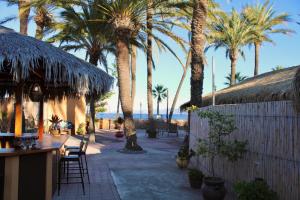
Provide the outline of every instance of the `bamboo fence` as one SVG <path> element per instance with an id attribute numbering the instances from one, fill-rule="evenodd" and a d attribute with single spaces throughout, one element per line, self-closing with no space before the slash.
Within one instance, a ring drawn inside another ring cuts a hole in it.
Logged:
<path id="1" fill-rule="evenodd" d="M 213 106 L 208 106 L 200 110 L 208 110 L 217 111 L 226 115 L 234 115 L 237 128 L 229 139 L 248 140 L 247 152 L 243 159 L 237 161 L 232 163 L 223 158 L 215 158 L 215 174 L 225 179 L 228 183 L 229 191 L 232 191 L 232 184 L 239 180 L 245 180 L 250 181 L 257 177 L 264 178 L 273 190 L 277 192 L 281 200 L 300 200 L 300 116 L 296 112 L 291 101 L 276 101 L 272 102 L 267 102 Z M 198 117 L 196 112 L 193 112 L 191 118 L 190 148 L 196 149 L 197 139 L 207 137 L 209 129 L 207 119 L 202 119 Z M 191 162 L 207 174 L 210 170 L 210 165 L 207 158 L 198 157 L 194 157 Z"/>

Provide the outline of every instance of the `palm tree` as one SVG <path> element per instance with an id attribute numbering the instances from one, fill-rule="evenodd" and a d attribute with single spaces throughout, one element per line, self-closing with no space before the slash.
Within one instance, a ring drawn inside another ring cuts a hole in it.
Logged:
<path id="1" fill-rule="evenodd" d="M 154 97 L 157 98 L 157 117 L 159 114 L 159 107 L 160 109 L 159 105 L 162 101 L 164 99 L 167 97 L 167 90 L 169 90 L 162 85 L 156 85 L 154 89 L 152 91 Z"/>
<path id="2" fill-rule="evenodd" d="M 267 1 L 263 4 L 249 5 L 244 8 L 243 13 L 244 16 L 249 22 L 253 27 L 255 31 L 255 37 L 253 41 L 253 44 L 255 48 L 255 59 L 254 76 L 258 75 L 259 67 L 259 59 L 260 49 L 261 45 L 265 42 L 269 42 L 274 43 L 274 42 L 270 37 L 270 35 L 275 33 L 288 34 L 293 32 L 292 30 L 283 28 L 275 28 L 281 25 L 291 21 L 290 15 L 283 13 L 277 14 L 272 5 Z"/>
<path id="3" fill-rule="evenodd" d="M 217 50 L 218 48 L 222 47 L 226 49 L 226 56 L 230 58 L 231 62 L 231 78 L 230 85 L 234 85 L 236 82 L 235 78 L 236 70 L 236 66 L 239 54 L 244 58 L 244 53 L 242 49 L 245 45 L 253 41 L 254 37 L 254 32 L 252 26 L 248 24 L 247 20 L 241 17 L 241 16 L 234 8 L 230 14 L 225 13 L 220 15 L 217 20 L 211 23 L 209 29 L 211 30 L 208 34 L 209 45 L 208 48 L 213 47 Z"/>
<path id="4" fill-rule="evenodd" d="M 175 108 L 178 98 L 180 91 L 186 76 L 188 69 L 190 65 L 191 59 L 191 51 L 190 49 L 187 55 L 186 64 L 185 66 L 182 66 L 183 70 L 183 73 L 178 86 L 176 92 L 175 97 L 174 97 L 170 111 L 170 113 L 168 117 L 168 123 L 170 123 L 172 119 L 172 118 Z"/>
<path id="5" fill-rule="evenodd" d="M 191 97 L 190 104 L 195 106 L 200 107 L 202 102 L 203 79 L 204 67 L 204 48 L 206 41 L 205 37 L 204 32 L 206 28 L 206 22 L 208 7 L 208 0 L 194 0 L 193 11 L 191 26 L 191 32 L 192 36 L 191 41 L 191 49 L 192 53 L 191 60 Z"/>
<path id="6" fill-rule="evenodd" d="M 249 77 L 246 76 L 241 75 L 240 71 L 239 73 L 238 71 L 235 75 L 236 83 L 239 83 L 243 81 Z M 231 74 L 229 74 L 224 78 L 226 78 L 226 82 L 224 84 L 228 86 L 232 86 L 230 85 L 231 83 Z"/>
<path id="7" fill-rule="evenodd" d="M 124 117 L 124 130 L 126 135 L 127 141 L 125 148 L 131 150 L 143 150 L 137 143 L 137 139 L 133 119 L 133 112 L 131 90 L 130 84 L 131 82 L 129 58 L 130 48 L 130 41 L 137 24 L 142 21 L 144 16 L 147 9 L 147 4 L 146 0 L 117 0 L 110 2 L 109 1 L 105 2 L 104 1 L 99 4 L 100 10 L 107 15 L 108 19 L 107 20 L 110 24 L 114 31 L 114 39 L 116 46 L 116 59 L 117 63 L 118 79 L 120 98 L 121 105 Z"/>
<path id="8" fill-rule="evenodd" d="M 147 28 L 148 32 L 147 37 L 147 98 L 148 114 L 148 118 L 151 120 L 153 117 L 153 110 L 152 83 L 152 69 L 153 65 L 152 60 L 152 40 L 153 14 L 153 2 L 152 0 L 148 0 L 147 5 Z"/>
<path id="9" fill-rule="evenodd" d="M 97 4 L 89 0 L 87 4 L 83 2 L 80 6 L 75 8 L 68 5 L 63 7 L 63 9 L 60 14 L 61 22 L 56 23 L 54 27 L 56 28 L 57 33 L 48 40 L 54 42 L 60 42 L 60 47 L 67 51 L 76 51 L 82 49 L 86 51 L 86 59 L 89 59 L 89 63 L 94 64 L 92 65 L 97 66 L 99 62 L 101 64 L 105 67 L 106 71 L 108 70 L 107 61 L 107 54 L 115 52 L 114 44 L 108 41 L 110 32 L 106 25 L 101 22 L 95 20 L 105 16 L 98 12 Z M 92 95 L 89 99 L 90 107 L 91 119 L 92 123 L 90 124 L 94 134 L 95 132 L 95 101 L 100 98 Z M 94 137 L 91 137 L 91 141 L 94 142 Z"/>

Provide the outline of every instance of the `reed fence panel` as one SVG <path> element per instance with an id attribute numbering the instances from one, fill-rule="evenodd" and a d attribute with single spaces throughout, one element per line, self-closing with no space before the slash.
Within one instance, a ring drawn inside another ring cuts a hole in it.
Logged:
<path id="1" fill-rule="evenodd" d="M 232 163 L 223 158 L 215 158 L 215 175 L 222 177 L 227 181 L 229 186 L 239 180 L 245 180 L 250 181 L 257 177 L 264 178 L 273 190 L 277 192 L 282 200 L 300 200 L 300 115 L 295 112 L 292 101 L 278 101 L 276 102 L 268 102 L 224 105 L 208 106 L 199 110 L 206 110 L 217 111 L 226 115 L 234 115 L 235 121 L 237 128 L 230 137 L 230 139 L 248 140 L 247 152 L 244 158 L 238 161 Z M 208 120 L 199 118 L 196 112 L 191 114 L 190 148 L 196 149 L 198 138 L 202 138 L 207 137 L 209 131 Z M 208 174 L 210 171 L 210 164 L 207 158 L 198 157 L 194 157 L 192 163 Z M 233 189 L 229 188 L 230 192 Z"/>

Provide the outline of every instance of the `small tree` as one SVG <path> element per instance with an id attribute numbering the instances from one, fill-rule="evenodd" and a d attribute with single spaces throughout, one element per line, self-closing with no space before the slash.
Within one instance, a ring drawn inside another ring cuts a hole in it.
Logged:
<path id="1" fill-rule="evenodd" d="M 229 136 L 233 131 L 237 129 L 235 125 L 233 116 L 227 116 L 223 115 L 218 112 L 208 111 L 202 111 L 198 113 L 198 116 L 202 118 L 206 118 L 209 120 L 209 124 L 210 130 L 207 139 L 199 139 L 197 151 L 197 155 L 201 155 L 204 157 L 209 157 L 211 165 L 211 171 L 213 176 L 215 175 L 214 164 L 214 160 L 216 156 L 223 156 L 227 158 L 231 162 L 235 161 L 241 158 L 246 151 L 246 146 L 248 142 L 246 141 L 236 141 L 238 140 L 231 141 L 225 138 Z"/>

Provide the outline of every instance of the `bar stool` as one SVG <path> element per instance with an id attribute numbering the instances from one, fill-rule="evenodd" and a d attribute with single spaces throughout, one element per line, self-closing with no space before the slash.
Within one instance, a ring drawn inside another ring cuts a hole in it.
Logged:
<path id="1" fill-rule="evenodd" d="M 77 155 L 67 155 L 63 156 L 62 156 L 59 161 L 58 180 L 58 197 L 60 194 L 60 190 L 61 184 L 70 184 L 81 183 L 83 191 L 84 196 L 85 194 L 85 190 L 83 176 L 83 170 L 81 161 L 79 156 Z M 65 168 L 67 165 L 67 173 L 66 178 L 61 176 L 62 167 L 64 167 L 64 176 L 65 174 Z M 80 182 L 76 181 L 69 182 L 69 179 L 78 179 L 82 180 Z M 69 177 L 70 174 L 76 174 L 80 174 L 80 176 L 73 176 Z M 62 179 L 67 179 L 67 182 L 62 182 Z M 79 170 L 79 173 L 78 172 L 74 172 L 75 170 Z M 78 165 L 74 167 L 71 167 L 75 165 Z M 71 170 L 71 173 L 70 172 Z"/>
<path id="2" fill-rule="evenodd" d="M 90 185 L 90 179 L 89 174 L 87 161 L 86 152 L 88 145 L 88 139 L 87 141 L 83 140 L 83 143 L 80 144 L 80 148 L 76 149 L 74 148 L 68 149 L 67 147 L 66 152 L 68 152 L 68 155 L 75 155 L 80 157 L 78 158 L 80 158 L 83 171 L 83 175 L 86 174 L 88 178 L 88 182 Z M 83 167 L 83 162 L 82 157 L 84 157 L 85 165 L 85 167 Z"/>

